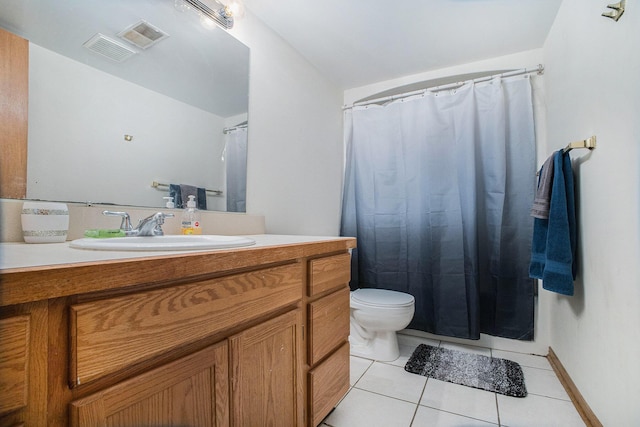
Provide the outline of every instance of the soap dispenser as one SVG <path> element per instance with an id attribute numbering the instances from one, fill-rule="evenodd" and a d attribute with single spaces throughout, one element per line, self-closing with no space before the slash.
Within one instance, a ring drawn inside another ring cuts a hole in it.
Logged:
<path id="1" fill-rule="evenodd" d="M 175 208 L 175 205 L 173 197 L 169 196 L 167 197 L 163 197 L 164 200 L 166 200 L 165 208 L 171 209 Z"/>
<path id="2" fill-rule="evenodd" d="M 182 217 L 181 230 L 183 235 L 198 235 L 202 234 L 199 211 L 196 208 L 196 203 L 194 195 L 189 195 L 188 198 L 187 207 L 184 211 Z"/>

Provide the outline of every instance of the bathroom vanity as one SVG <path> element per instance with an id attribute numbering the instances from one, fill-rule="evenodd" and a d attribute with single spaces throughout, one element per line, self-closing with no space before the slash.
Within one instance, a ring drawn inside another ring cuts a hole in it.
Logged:
<path id="1" fill-rule="evenodd" d="M 88 426 L 179 425 L 202 426 L 317 426 L 345 394 L 349 386 L 349 308 L 350 248 L 355 247 L 355 239 L 256 235 L 254 247 L 198 252 L 151 252 L 137 253 L 86 251 L 70 248 L 68 243 L 42 245 L 2 244 L 3 264 L 0 286 L 0 426 Z"/>

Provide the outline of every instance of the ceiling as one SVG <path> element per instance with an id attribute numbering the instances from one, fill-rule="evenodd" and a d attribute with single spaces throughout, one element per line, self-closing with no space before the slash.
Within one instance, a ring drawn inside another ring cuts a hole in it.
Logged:
<path id="1" fill-rule="evenodd" d="M 321 72 L 342 89 L 348 89 L 413 74 L 515 53 L 542 47 L 562 0 L 321 0 L 244 0 L 245 7 L 277 33 Z"/>
<path id="2" fill-rule="evenodd" d="M 409 75 L 524 51 L 542 47 L 562 0 L 241 0 L 250 11 L 285 40 L 339 88 L 348 89 Z M 191 82 L 200 82 L 193 97 L 209 94 L 207 99 L 193 104 L 226 117 L 246 107 L 226 99 L 240 90 L 235 85 L 246 85 L 246 74 L 239 80 L 237 68 L 222 69 L 241 60 L 231 51 L 213 56 L 203 55 L 203 48 L 196 48 L 202 40 L 212 44 L 212 38 L 226 38 L 243 45 L 221 29 L 203 29 L 194 14 L 178 12 L 174 6 L 174 0 L 66 0 L 62 2 L 50 0 L 0 0 L 0 25 L 39 44 L 92 66 L 110 67 L 104 70 L 144 85 L 152 85 L 177 90 Z M 82 43 L 97 32 L 113 35 L 140 18 L 147 20 L 169 33 L 171 37 L 142 53 L 155 71 L 164 70 L 168 78 L 152 82 L 152 72 L 138 67 L 143 61 L 130 60 L 118 65 L 110 64 L 82 48 Z M 230 83 L 216 84 L 214 88 L 202 87 L 213 75 L 230 75 Z M 217 105 L 204 105 L 214 99 L 210 93 L 227 91 Z M 194 25 L 185 26 L 185 20 L 194 20 Z M 189 51 L 185 46 L 195 47 Z"/>

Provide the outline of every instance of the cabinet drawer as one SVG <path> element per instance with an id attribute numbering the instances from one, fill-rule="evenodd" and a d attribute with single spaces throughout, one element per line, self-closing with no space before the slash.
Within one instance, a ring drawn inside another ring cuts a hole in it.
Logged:
<path id="1" fill-rule="evenodd" d="M 309 400 L 311 408 L 310 413 L 311 426 L 316 426 L 325 418 L 347 392 L 349 388 L 350 379 L 349 362 L 350 364 L 349 351 L 349 344 L 346 343 L 320 365 L 309 372 Z"/>
<path id="2" fill-rule="evenodd" d="M 310 260 L 309 263 L 309 283 L 308 296 L 314 296 L 328 290 L 348 284 L 350 280 L 350 269 L 351 257 L 348 252 L 343 254 Z"/>
<path id="3" fill-rule="evenodd" d="M 302 295 L 302 263 L 297 263 L 262 270 L 97 301 L 71 306 L 71 359 L 70 376 L 71 383 L 76 385 L 88 382 L 136 363 L 199 340 L 256 318 L 277 309 L 298 302 Z"/>
<path id="4" fill-rule="evenodd" d="M 310 335 L 309 364 L 312 366 L 328 354 L 343 342 L 348 340 L 350 324 L 349 323 L 349 312 L 350 308 L 349 289 L 345 287 L 340 290 L 309 304 L 309 331 Z"/>
<path id="5" fill-rule="evenodd" d="M 0 320 L 0 415 L 25 407 L 27 403 L 27 366 L 29 342 L 30 316 L 23 315 Z"/>

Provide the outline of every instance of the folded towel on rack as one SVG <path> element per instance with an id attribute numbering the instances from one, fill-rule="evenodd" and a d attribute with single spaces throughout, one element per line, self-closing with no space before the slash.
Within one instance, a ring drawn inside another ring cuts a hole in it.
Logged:
<path id="1" fill-rule="evenodd" d="M 550 155 L 544 163 L 540 171 L 538 185 L 536 194 L 531 211 L 531 215 L 536 218 L 545 219 L 549 218 L 549 212 L 551 196 L 551 192 L 554 169 L 554 155 Z"/>
<path id="2" fill-rule="evenodd" d="M 183 208 L 183 204 L 182 199 L 180 185 L 178 184 L 169 184 L 169 196 L 172 197 L 176 208 Z"/>
<path id="3" fill-rule="evenodd" d="M 182 197 L 183 207 L 187 208 L 187 202 L 189 201 L 189 197 L 190 195 L 197 196 L 197 187 L 190 185 L 180 184 L 181 195 Z M 199 208 L 197 201 L 195 206 Z"/>
<path id="4" fill-rule="evenodd" d="M 189 185 L 179 184 L 169 184 L 169 196 L 173 198 L 176 208 L 187 208 L 188 195 L 194 195 L 196 200 L 196 207 L 201 210 L 207 210 L 206 189 Z"/>
<path id="5" fill-rule="evenodd" d="M 544 289 L 566 295 L 573 295 L 574 291 L 573 282 L 576 276 L 577 267 L 576 252 L 576 221 L 573 177 L 570 156 L 560 150 L 554 154 L 554 172 L 551 195 L 549 215 L 548 219 L 534 218 L 534 227 L 532 243 L 532 254 L 529 273 L 532 278 L 542 279 Z"/>

